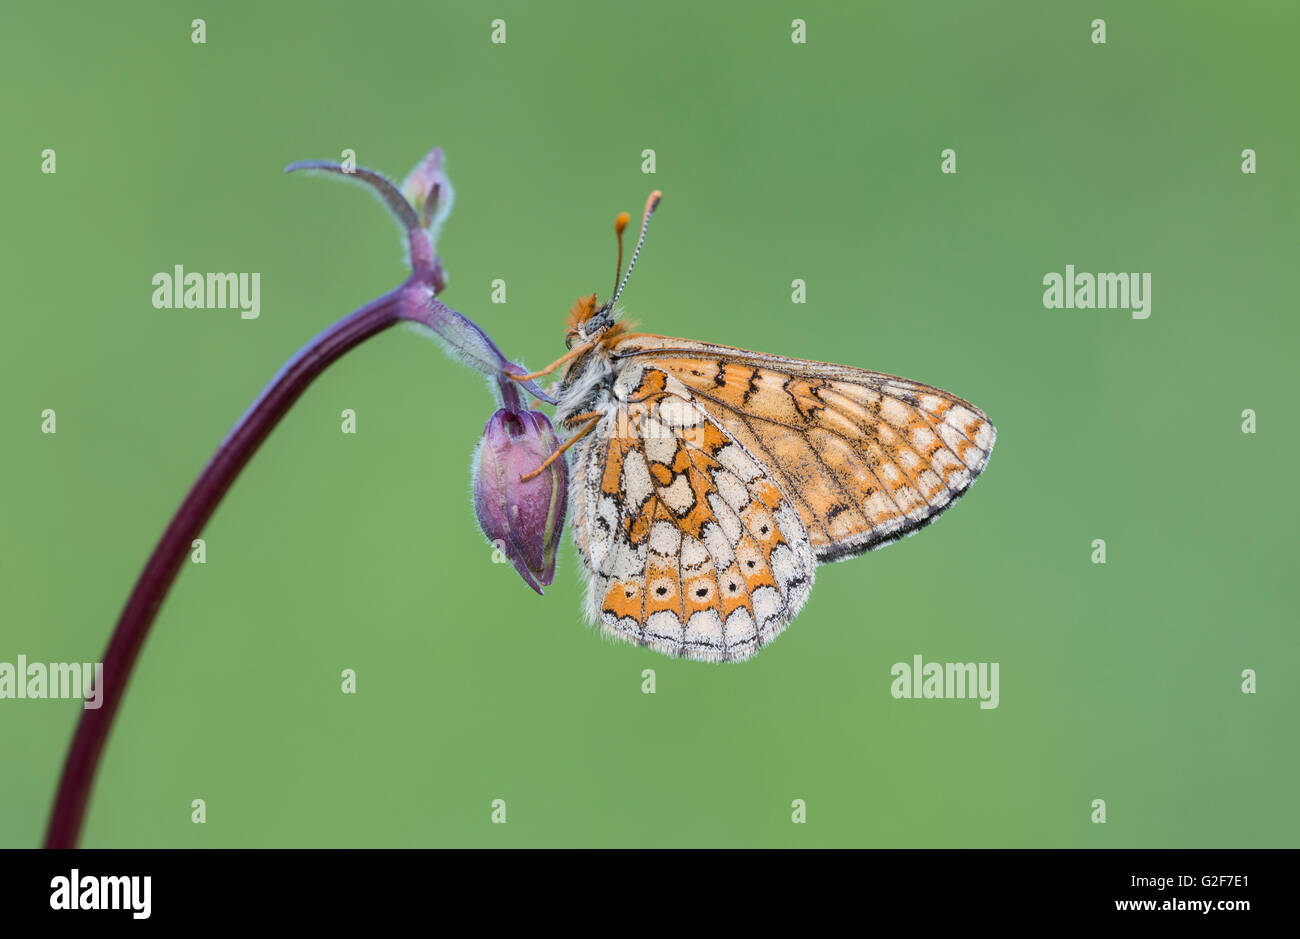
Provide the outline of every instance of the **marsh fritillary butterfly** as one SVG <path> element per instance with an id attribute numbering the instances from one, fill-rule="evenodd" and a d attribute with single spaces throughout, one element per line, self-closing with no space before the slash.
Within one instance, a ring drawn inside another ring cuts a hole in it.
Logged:
<path id="1" fill-rule="evenodd" d="M 570 488 L 573 536 L 588 573 L 587 614 L 606 634 L 674 656 L 711 661 L 746 660 L 780 633 L 808 599 L 817 563 L 845 559 L 896 541 L 930 523 L 969 488 L 988 463 L 997 431 L 982 410 L 942 390 L 888 374 L 628 330 L 613 308 L 631 273 L 660 193 L 647 200 L 640 237 L 626 273 L 608 302 L 599 306 L 595 295 L 578 299 L 569 316 L 568 354 L 532 378 L 566 367 L 558 386 L 557 419 L 571 434 L 563 449 L 574 447 Z M 615 226 L 620 239 L 628 217 L 623 213 Z"/>

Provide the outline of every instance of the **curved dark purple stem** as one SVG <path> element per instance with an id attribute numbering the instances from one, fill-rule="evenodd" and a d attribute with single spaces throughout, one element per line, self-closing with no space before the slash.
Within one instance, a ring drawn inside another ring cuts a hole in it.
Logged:
<path id="1" fill-rule="evenodd" d="M 285 167 L 285 173 L 300 171 L 318 171 L 332 173 L 346 177 L 353 177 L 367 184 L 379 194 L 407 234 L 411 267 L 416 276 L 432 271 L 436 263 L 432 245 L 413 208 L 393 183 L 380 173 L 361 167 L 349 170 L 336 163 L 324 161 L 299 161 Z"/>
<path id="2" fill-rule="evenodd" d="M 104 656 L 102 707 L 83 711 L 67 757 L 45 841 L 47 848 L 73 848 L 77 843 L 99 760 L 114 717 L 123 699 L 129 677 L 152 624 L 193 543 L 244 466 L 310 383 L 333 362 L 368 338 L 400 321 L 402 287 L 381 297 L 333 324 L 301 348 L 280 370 L 229 432 L 189 491 L 148 560 L 122 612 Z"/>
<path id="3" fill-rule="evenodd" d="M 523 368 L 508 361 L 493 341 L 477 325 L 435 298 L 445 283 L 441 266 L 409 203 L 384 176 L 359 168 L 354 175 L 378 190 L 410 235 L 413 273 L 404 284 L 331 325 L 302 347 L 277 373 L 231 429 L 189 491 L 150 556 L 118 620 L 103 659 L 102 702 L 98 709 L 83 709 L 64 766 L 45 839 L 46 848 L 75 848 L 84 819 L 100 758 L 141 648 L 190 548 L 245 465 L 313 380 L 334 362 L 368 338 L 400 322 L 415 322 L 431 330 L 463 360 L 496 380 L 507 405 L 518 404 L 518 392 L 503 372 L 523 373 Z M 336 164 L 306 163 L 288 167 L 343 172 Z M 519 386 L 538 399 L 555 403 L 531 381 Z"/>

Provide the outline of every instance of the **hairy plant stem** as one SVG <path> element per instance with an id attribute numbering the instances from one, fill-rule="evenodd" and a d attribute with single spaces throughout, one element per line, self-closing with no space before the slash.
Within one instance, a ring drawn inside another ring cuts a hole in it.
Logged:
<path id="1" fill-rule="evenodd" d="M 96 709 L 84 709 L 66 759 L 44 843 L 47 848 L 76 847 L 96 772 L 113 721 L 123 699 L 129 678 L 154 620 L 189 551 L 231 485 L 265 439 L 311 382 L 342 355 L 400 320 L 402 287 L 339 320 L 302 347 L 280 370 L 226 436 L 185 497 L 148 560 L 120 616 L 103 657 L 102 706 Z"/>
<path id="2" fill-rule="evenodd" d="M 316 377 L 351 349 L 401 321 L 424 326 L 458 358 L 493 379 L 496 393 L 511 410 L 520 409 L 519 388 L 540 400 L 555 403 L 534 383 L 509 380 L 504 373 L 524 374 L 524 369 L 506 359 L 494 342 L 477 325 L 436 299 L 446 280 L 434 248 L 435 229 L 427 229 L 406 197 L 383 175 L 361 168 L 346 171 L 335 163 L 309 162 L 290 165 L 285 171 L 314 170 L 353 176 L 378 192 L 407 234 L 412 276 L 400 286 L 336 322 L 303 346 L 277 373 L 224 438 L 175 513 L 145 565 L 118 620 L 103 658 L 102 703 L 98 709 L 83 709 L 64 766 L 45 837 L 46 848 L 71 848 L 77 845 L 102 752 L 138 656 L 156 616 L 187 555 L 229 488 L 266 438 Z M 432 174 L 441 168 L 441 152 L 435 148 L 417 170 Z M 428 223 L 431 202 L 422 205 Z M 432 186 L 433 201 L 440 191 Z"/>
<path id="3" fill-rule="evenodd" d="M 441 273 L 430 270 L 415 274 L 408 282 L 334 323 L 302 347 L 277 373 L 225 437 L 175 513 L 143 569 L 120 616 L 103 657 L 102 704 L 98 709 L 83 709 L 64 766 L 45 838 L 46 848 L 76 847 L 102 752 L 135 663 L 162 604 L 193 544 L 233 483 L 266 438 L 312 382 L 333 363 L 367 339 L 404 320 L 439 332 L 449 319 L 464 319 L 434 298 L 435 285 L 441 286 Z M 502 379 L 503 395 L 516 396 L 515 382 Z M 505 370 L 521 370 L 501 359 Z"/>

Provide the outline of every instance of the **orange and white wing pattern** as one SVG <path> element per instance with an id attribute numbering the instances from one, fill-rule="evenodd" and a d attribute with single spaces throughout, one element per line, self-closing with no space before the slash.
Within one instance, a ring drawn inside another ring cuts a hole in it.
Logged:
<path id="1" fill-rule="evenodd" d="M 573 462 L 574 537 L 588 569 L 587 614 L 606 634 L 672 655 L 711 661 L 735 661 L 747 658 L 777 635 L 796 614 L 811 590 L 815 561 L 808 535 L 796 509 L 756 458 L 704 410 L 684 385 L 655 367 L 636 365 L 619 370 L 603 419 L 578 446 Z"/>
<path id="2" fill-rule="evenodd" d="M 663 371 L 689 389 L 697 404 L 764 467 L 799 513 L 818 561 L 841 560 L 889 543 L 928 524 L 961 496 L 987 465 L 997 430 L 977 407 L 937 388 L 882 373 L 646 334 L 630 334 L 612 348 L 615 369 L 639 365 Z"/>

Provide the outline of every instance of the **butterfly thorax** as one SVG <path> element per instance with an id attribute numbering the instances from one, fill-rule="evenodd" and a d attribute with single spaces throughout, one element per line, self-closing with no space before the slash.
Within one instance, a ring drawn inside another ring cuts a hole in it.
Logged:
<path id="1" fill-rule="evenodd" d="M 562 426 L 571 430 L 582 421 L 575 421 L 575 416 L 606 410 L 611 406 L 616 371 L 610 350 L 603 345 L 597 344 L 574 359 L 565 370 L 557 390 L 556 416 Z"/>
<path id="2" fill-rule="evenodd" d="M 595 293 L 578 299 L 570 310 L 565 343 L 570 350 L 584 346 L 589 346 L 568 364 L 559 383 L 556 416 L 563 426 L 573 430 L 575 416 L 608 409 L 611 405 L 616 371 L 612 349 L 627 333 L 626 323 L 617 320 L 610 304 L 598 305 Z"/>

